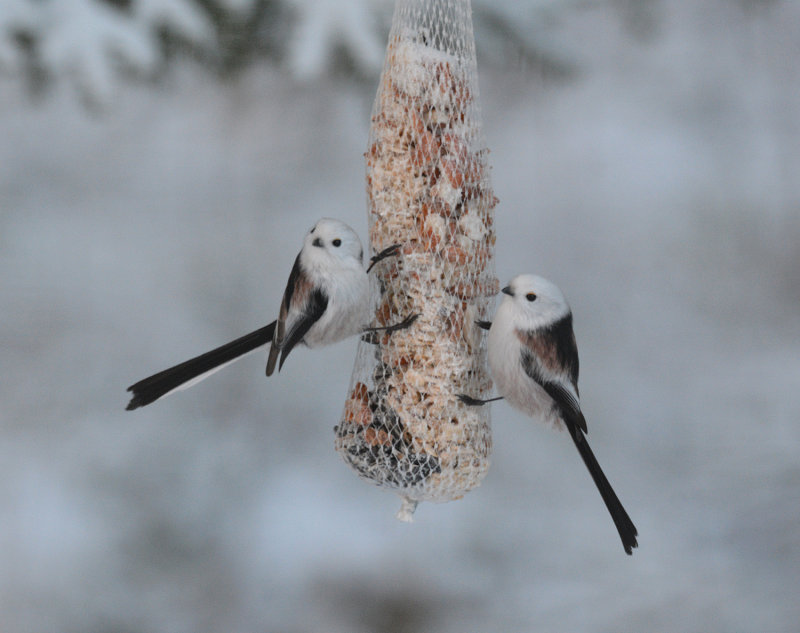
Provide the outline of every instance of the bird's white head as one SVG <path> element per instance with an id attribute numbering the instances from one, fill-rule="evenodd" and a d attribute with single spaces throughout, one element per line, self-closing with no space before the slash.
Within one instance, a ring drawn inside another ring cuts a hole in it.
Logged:
<path id="1" fill-rule="evenodd" d="M 333 263 L 348 266 L 363 266 L 363 249 L 360 239 L 353 229 L 343 222 L 330 218 L 322 218 L 314 226 L 306 236 L 303 249 L 307 265 L 329 266 Z"/>
<path id="2" fill-rule="evenodd" d="M 507 309 L 513 309 L 518 319 L 525 320 L 518 325 L 528 329 L 534 329 L 552 324 L 570 313 L 570 309 L 564 296 L 559 288 L 553 283 L 541 277 L 529 274 L 515 276 L 508 285 L 501 290 L 505 295 L 503 303 Z"/>

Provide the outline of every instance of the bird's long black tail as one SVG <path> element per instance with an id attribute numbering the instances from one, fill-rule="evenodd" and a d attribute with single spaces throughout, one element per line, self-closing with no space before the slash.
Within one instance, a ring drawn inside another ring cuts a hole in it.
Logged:
<path id="1" fill-rule="evenodd" d="M 632 554 L 632 548 L 638 547 L 637 538 L 638 533 L 636 528 L 603 472 L 592 451 L 583 432 L 579 429 L 572 427 L 570 434 L 600 493 L 609 511 L 621 538 L 626 554 Z"/>
<path id="2" fill-rule="evenodd" d="M 270 324 L 205 353 L 148 377 L 127 388 L 133 395 L 125 410 L 132 410 L 147 405 L 178 389 L 184 389 L 193 385 L 209 376 L 217 370 L 264 345 L 269 344 L 272 340 L 275 322 Z"/>

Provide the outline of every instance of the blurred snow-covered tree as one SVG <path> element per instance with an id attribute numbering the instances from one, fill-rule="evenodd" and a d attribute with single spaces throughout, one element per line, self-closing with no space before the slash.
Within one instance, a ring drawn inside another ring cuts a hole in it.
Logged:
<path id="1" fill-rule="evenodd" d="M 214 37 L 213 23 L 197 8 L 196 0 L 4 0 L 0 5 L 0 66 L 12 72 L 24 71 L 35 77 L 67 77 L 79 88 L 82 96 L 101 104 L 111 100 L 116 79 L 126 70 L 149 76 L 156 71 L 163 60 L 159 38 L 160 33 L 169 32 L 199 45 L 211 43 Z"/>
<path id="2" fill-rule="evenodd" d="M 263 59 L 279 65 L 302 81 L 331 72 L 372 79 L 380 71 L 394 0 L 1 0 L 0 5 L 0 70 L 26 78 L 32 88 L 50 85 L 53 80 L 67 79 L 87 101 L 102 105 L 112 101 L 116 84 L 122 76 L 155 78 L 174 58 L 184 56 L 225 77 Z M 569 53 L 562 45 L 547 40 L 546 27 L 567 9 L 586 4 L 588 0 L 473 0 L 478 49 L 486 63 L 520 63 L 537 68 L 544 76 L 561 76 L 573 69 Z M 625 0 L 596 0 L 587 4 L 618 3 Z"/>

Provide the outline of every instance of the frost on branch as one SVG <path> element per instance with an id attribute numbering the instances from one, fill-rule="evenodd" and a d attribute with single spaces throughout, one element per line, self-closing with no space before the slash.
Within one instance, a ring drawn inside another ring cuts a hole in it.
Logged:
<path id="1" fill-rule="evenodd" d="M 212 26 L 193 0 L 132 0 L 128 8 L 120 9 L 99 0 L 4 0 L 0 5 L 0 59 L 19 60 L 20 48 L 8 43 L 21 34 L 31 41 L 35 51 L 36 62 L 48 75 L 57 77 L 66 76 L 78 86 L 84 96 L 96 103 L 104 104 L 111 101 L 121 69 L 129 69 L 143 75 L 153 74 L 163 61 L 158 36 L 159 29 L 170 29 L 188 40 L 199 42 L 209 41 L 213 36 Z"/>
<path id="2" fill-rule="evenodd" d="M 382 43 L 393 0 L 175 0 L 0 0 L 0 71 L 28 70 L 36 79 L 69 77 L 92 102 L 106 103 L 113 95 L 123 69 L 132 70 L 139 76 L 152 76 L 167 62 L 163 37 L 187 43 L 210 70 L 228 73 L 265 59 L 281 64 L 299 79 L 313 79 L 327 75 L 344 53 L 349 69 L 362 76 L 377 74 L 382 58 Z M 503 63 L 513 59 L 557 73 L 563 72 L 565 53 L 549 42 L 546 26 L 560 13 L 579 0 L 534 0 L 530 3 L 496 3 L 491 0 L 475 0 L 484 57 Z"/>
<path id="3" fill-rule="evenodd" d="M 297 23 L 290 41 L 287 58 L 289 66 L 294 75 L 300 78 L 307 78 L 321 75 L 327 69 L 337 47 L 343 48 L 360 70 L 371 73 L 379 71 L 383 50 L 374 7 L 375 2 L 371 0 L 289 0 L 289 4 L 296 10 Z"/>

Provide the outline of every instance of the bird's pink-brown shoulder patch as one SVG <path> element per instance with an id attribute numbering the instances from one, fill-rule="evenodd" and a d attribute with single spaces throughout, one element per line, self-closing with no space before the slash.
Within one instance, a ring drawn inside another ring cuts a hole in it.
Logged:
<path id="1" fill-rule="evenodd" d="M 551 336 L 544 332 L 534 330 L 532 331 L 521 330 L 517 329 L 515 333 L 521 344 L 531 351 L 539 361 L 543 369 L 555 374 L 563 371 L 560 361 L 557 343 Z"/>

